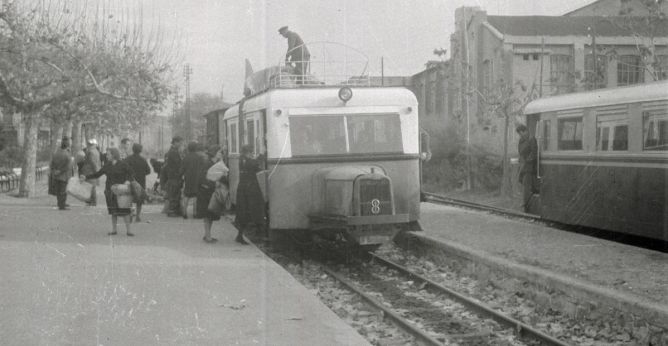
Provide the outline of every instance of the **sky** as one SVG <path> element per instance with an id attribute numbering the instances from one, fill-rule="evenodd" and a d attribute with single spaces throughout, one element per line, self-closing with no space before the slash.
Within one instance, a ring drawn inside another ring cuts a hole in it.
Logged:
<path id="1" fill-rule="evenodd" d="M 141 5 L 146 21 L 160 24 L 164 29 L 165 39 L 176 46 L 183 55 L 183 64 L 188 63 L 192 70 L 190 79 L 191 95 L 198 93 L 222 94 L 225 102 L 236 103 L 242 96 L 245 73 L 245 59 L 249 60 L 255 71 L 279 64 L 287 49 L 287 40 L 278 34 L 278 28 L 285 26 L 298 33 L 307 44 L 315 42 L 337 42 L 359 50 L 368 57 L 370 74 L 376 76 L 409 76 L 422 71 L 427 61 L 438 59 L 432 52 L 437 48 L 450 49 L 450 36 L 453 32 L 455 9 L 464 6 L 480 6 L 490 15 L 561 15 L 595 0 L 570 0 L 556 1 L 534 0 L 289 0 L 278 1 L 260 0 L 137 0 Z M 179 72 L 180 91 L 184 90 L 183 66 L 174 66 Z"/>

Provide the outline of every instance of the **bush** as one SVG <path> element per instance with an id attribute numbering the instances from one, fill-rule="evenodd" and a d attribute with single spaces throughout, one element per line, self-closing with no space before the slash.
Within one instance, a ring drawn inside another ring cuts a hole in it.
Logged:
<path id="1" fill-rule="evenodd" d="M 13 168 L 18 168 L 22 167 L 24 161 L 24 157 L 23 148 L 19 146 L 13 145 L 4 147 L 4 149 L 0 151 L 0 167 L 4 168 L 4 170 L 9 170 Z M 41 148 L 38 148 L 37 155 L 37 165 L 43 164 L 50 161 L 52 154 L 49 146 L 45 146 Z"/>
<path id="2" fill-rule="evenodd" d="M 466 144 L 465 140 L 459 137 L 455 128 L 445 126 L 442 121 L 438 122 L 430 119 L 421 124 L 424 129 L 429 129 L 430 139 L 430 146 L 432 153 L 432 159 L 423 165 L 423 184 L 426 191 L 440 193 L 465 188 L 467 177 L 467 163 Z M 473 189 L 478 190 L 496 190 L 501 188 L 503 172 L 502 156 L 494 153 L 482 145 L 472 144 L 470 150 L 473 181 Z"/>

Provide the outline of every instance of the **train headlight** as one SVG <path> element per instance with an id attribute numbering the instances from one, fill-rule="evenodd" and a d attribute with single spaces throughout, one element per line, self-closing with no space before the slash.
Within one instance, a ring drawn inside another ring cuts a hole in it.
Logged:
<path id="1" fill-rule="evenodd" d="M 352 97 L 353 95 L 352 90 L 348 87 L 344 87 L 339 90 L 338 95 L 339 97 L 344 103 L 349 101 Z"/>
<path id="2" fill-rule="evenodd" d="M 280 116 L 282 115 L 282 111 L 279 109 L 275 111 L 275 116 L 279 117 Z"/>

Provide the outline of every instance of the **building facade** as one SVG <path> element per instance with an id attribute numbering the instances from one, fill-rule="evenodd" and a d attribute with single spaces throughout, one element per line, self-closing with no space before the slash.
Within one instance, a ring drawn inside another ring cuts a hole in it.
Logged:
<path id="1" fill-rule="evenodd" d="M 502 147 L 504 131 L 508 131 L 511 141 L 515 141 L 512 124 L 523 121 L 520 110 L 532 99 L 579 91 L 649 82 L 666 78 L 668 59 L 668 26 L 653 29 L 653 37 L 640 36 L 640 32 L 631 32 L 619 24 L 616 17 L 582 16 L 575 12 L 568 16 L 490 16 L 478 7 L 463 7 L 456 10 L 455 17 L 456 28 L 451 38 L 451 55 L 452 77 L 449 99 L 448 114 L 465 118 L 470 140 L 479 143 L 484 143 L 492 149 Z"/>

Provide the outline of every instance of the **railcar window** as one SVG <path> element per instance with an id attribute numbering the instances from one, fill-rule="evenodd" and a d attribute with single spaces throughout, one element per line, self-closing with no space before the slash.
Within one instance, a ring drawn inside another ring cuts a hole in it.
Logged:
<path id="1" fill-rule="evenodd" d="M 612 151 L 624 151 L 628 150 L 628 125 L 618 125 L 620 126 L 615 126 L 614 131 L 614 135 L 612 145 Z"/>
<path id="2" fill-rule="evenodd" d="M 293 156 L 305 156 L 335 154 L 346 154 L 346 145 L 344 121 L 344 116 L 319 116 L 317 117 L 290 117 L 290 134 L 292 153 Z"/>
<path id="3" fill-rule="evenodd" d="M 583 136 L 583 122 L 581 117 L 576 117 L 572 118 L 560 119 L 558 123 L 559 138 L 558 143 L 558 150 L 582 150 L 583 146 L 582 142 Z"/>
<path id="4" fill-rule="evenodd" d="M 253 153 L 256 154 L 255 139 L 255 122 L 252 120 L 247 120 L 246 125 L 246 130 L 245 135 L 246 139 L 245 143 L 248 144 L 252 145 L 253 149 Z"/>
<path id="5" fill-rule="evenodd" d="M 546 120 L 542 123 L 544 124 L 543 133 L 542 149 L 546 151 L 550 150 L 550 146 L 551 124 L 551 120 Z"/>
<path id="6" fill-rule="evenodd" d="M 596 151 L 624 151 L 628 150 L 628 114 L 624 112 L 621 113 L 607 114 L 597 116 L 596 147 Z"/>
<path id="7" fill-rule="evenodd" d="M 668 151 L 668 114 L 664 112 L 661 113 L 657 112 L 643 112 L 643 124 L 644 142 L 643 149 L 647 151 Z"/>
<path id="8" fill-rule="evenodd" d="M 377 115 L 351 116 L 347 117 L 347 121 L 350 149 L 350 153 L 381 153 L 402 152 L 403 148 L 401 132 L 400 119 L 398 114 L 392 114 L 390 115 Z"/>
<path id="9" fill-rule="evenodd" d="M 605 127 L 603 128 L 599 127 L 598 129 L 597 127 L 597 150 L 600 151 L 608 151 L 609 145 L 609 127 Z"/>

